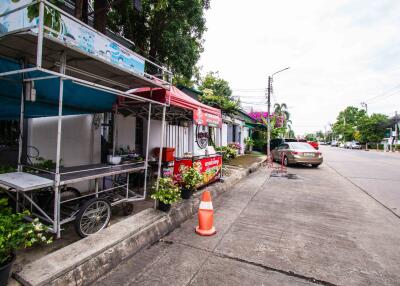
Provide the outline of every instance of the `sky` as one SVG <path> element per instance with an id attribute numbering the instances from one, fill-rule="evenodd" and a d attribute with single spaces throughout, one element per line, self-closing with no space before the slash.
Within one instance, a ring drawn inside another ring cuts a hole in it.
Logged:
<path id="1" fill-rule="evenodd" d="M 286 67 L 291 68 L 274 76 L 273 83 L 274 94 L 271 103 L 286 103 L 291 114 L 294 129 L 297 135 L 328 129 L 330 123 L 334 123 L 339 112 L 350 105 L 361 108 L 360 102 L 366 102 L 368 106 L 368 113 L 383 113 L 393 117 L 396 110 L 400 112 L 400 0 L 394 0 L 301 0 L 253 0 L 243 1 L 211 0 L 211 9 L 206 12 L 207 30 L 204 36 L 204 49 L 199 64 L 202 68 L 202 72 L 218 71 L 220 76 L 229 82 L 233 90 L 233 95 L 240 96 L 243 106 L 259 111 L 267 109 L 265 97 L 268 76 Z"/>

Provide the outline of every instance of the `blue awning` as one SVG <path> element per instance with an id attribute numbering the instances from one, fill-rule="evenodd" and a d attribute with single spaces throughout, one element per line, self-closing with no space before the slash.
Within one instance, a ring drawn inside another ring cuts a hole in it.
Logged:
<path id="1" fill-rule="evenodd" d="M 108 92 L 95 89 L 77 83 L 70 80 L 64 80 L 63 111 L 63 115 L 91 114 L 111 111 L 113 105 L 117 100 L 117 96 Z M 25 117 L 31 118 L 53 116 L 58 115 L 59 89 L 60 82 L 59 78 L 51 78 L 53 79 L 39 80 L 34 82 L 34 87 L 36 90 L 36 102 L 25 102 Z M 22 87 L 22 74 L 8 76 L 5 78 L 0 78 L 0 119 L 18 119 L 20 115 L 20 107 Z M 0 72 L 4 72 L 17 70 L 22 68 L 20 64 L 10 59 L 0 58 Z M 36 78 L 46 76 L 51 76 L 51 74 L 39 71 L 33 71 L 35 72 L 25 73 L 25 78 Z"/>

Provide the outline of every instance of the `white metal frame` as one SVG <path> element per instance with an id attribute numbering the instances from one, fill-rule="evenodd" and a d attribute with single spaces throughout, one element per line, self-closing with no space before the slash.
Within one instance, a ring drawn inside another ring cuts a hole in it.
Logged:
<path id="1" fill-rule="evenodd" d="M 144 192 L 143 196 L 139 196 L 129 197 L 129 172 L 126 172 L 127 180 L 125 184 L 99 191 L 98 177 L 95 180 L 95 196 L 97 197 L 100 193 L 120 188 L 126 188 L 126 197 L 118 202 L 113 202 L 112 205 L 124 202 L 128 202 L 142 200 L 146 199 L 147 189 L 148 157 L 149 157 L 149 138 L 152 104 L 163 105 L 163 117 L 161 137 L 161 142 L 157 175 L 157 189 L 161 171 L 162 152 L 165 124 L 165 119 L 166 107 L 170 103 L 164 103 L 141 97 L 131 93 L 126 86 L 117 83 L 109 79 L 101 78 L 93 74 L 72 67 L 68 67 L 66 61 L 67 49 L 74 49 L 68 46 L 60 56 L 60 63 L 56 63 L 60 68 L 59 72 L 46 69 L 42 67 L 43 53 L 44 30 L 48 28 L 44 24 L 44 10 L 46 5 L 51 7 L 89 29 L 95 31 L 91 27 L 67 14 L 62 10 L 45 0 L 38 0 L 3 14 L 0 17 L 16 12 L 29 6 L 39 4 L 39 21 L 37 25 L 2 35 L 0 39 L 9 35 L 38 28 L 37 37 L 36 66 L 27 68 L 24 64 L 21 69 L 0 73 L 0 79 L 11 75 L 22 74 L 22 84 L 24 88 L 24 82 L 31 81 L 46 80 L 52 78 L 59 78 L 60 83 L 57 121 L 56 166 L 54 176 L 54 218 L 52 218 L 25 193 L 15 189 L 17 202 L 18 202 L 20 194 L 31 203 L 31 209 L 36 208 L 40 213 L 36 215 L 46 221 L 52 223 L 52 231 L 56 234 L 57 238 L 61 238 L 61 225 L 75 219 L 75 213 L 68 218 L 61 221 L 60 210 L 61 203 L 60 194 L 62 185 L 61 178 L 60 165 L 61 143 L 62 135 L 64 80 L 71 80 L 75 83 L 116 95 L 126 97 L 141 102 L 149 104 L 147 136 L 147 141 L 145 155 L 144 171 L 145 175 L 144 182 Z M 18 171 L 22 172 L 24 167 L 22 163 L 22 144 L 24 135 L 23 130 L 23 126 L 25 118 L 25 91 L 22 87 L 21 98 L 20 123 L 19 150 L 18 155 Z M 68 68 L 75 72 L 92 78 L 96 78 L 110 84 L 117 85 L 126 91 L 119 90 L 68 75 L 65 73 Z M 166 69 L 138 55 L 136 56 L 152 64 L 163 71 L 164 75 L 170 80 L 173 74 Z M 33 78 L 26 78 L 26 74 L 35 71 L 43 72 L 49 75 Z M 143 79 L 154 85 L 151 80 L 156 78 L 146 73 L 144 77 L 132 73 L 132 76 Z M 157 78 L 157 85 L 164 88 L 169 87 L 171 83 Z M 114 64 L 102 61 L 109 66 Z M 13 190 L 10 189 L 6 192 L 10 194 Z M 114 127 L 114 142 L 116 136 Z M 115 155 L 115 142 L 113 152 Z M 17 203 L 17 211 L 20 205 Z M 116 115 L 119 109 L 116 108 Z"/>

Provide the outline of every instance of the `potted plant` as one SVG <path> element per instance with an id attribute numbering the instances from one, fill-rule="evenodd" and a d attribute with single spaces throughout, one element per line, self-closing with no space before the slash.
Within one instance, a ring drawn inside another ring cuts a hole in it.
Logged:
<path id="1" fill-rule="evenodd" d="M 239 155 L 240 153 L 241 147 L 239 143 L 232 142 L 234 143 L 229 143 L 228 146 L 229 147 L 235 150 L 236 154 Z"/>
<path id="2" fill-rule="evenodd" d="M 151 196 L 151 198 L 159 201 L 158 208 L 159 210 L 167 212 L 170 210 L 171 204 L 180 200 L 181 198 L 181 192 L 178 186 L 175 185 L 171 178 L 160 178 L 158 182 L 158 188 L 157 190 L 157 185 L 156 183 L 153 187 L 154 192 L 155 191 Z"/>
<path id="3" fill-rule="evenodd" d="M 190 167 L 184 171 L 182 175 L 182 179 L 180 183 L 182 187 L 181 194 L 182 198 L 184 199 L 188 199 L 190 198 L 192 194 L 203 181 L 204 177 L 199 171 L 192 167 Z"/>
<path id="4" fill-rule="evenodd" d="M 252 152 L 252 148 L 254 144 L 254 140 L 252 138 L 248 137 L 247 136 L 244 140 L 244 142 L 246 145 L 246 152 L 250 153 Z"/>
<path id="5" fill-rule="evenodd" d="M 26 211 L 21 213 L 13 213 L 12 209 L 8 206 L 8 202 L 7 198 L 2 198 L 0 201 L 0 286 L 6 286 L 11 273 L 11 268 L 16 256 L 15 252 L 20 249 L 27 248 L 37 243 L 51 243 L 53 238 L 48 238 L 45 233 L 46 229 L 39 221 L 38 219 L 34 219 L 31 223 L 25 220 L 24 217 L 30 214 Z"/>

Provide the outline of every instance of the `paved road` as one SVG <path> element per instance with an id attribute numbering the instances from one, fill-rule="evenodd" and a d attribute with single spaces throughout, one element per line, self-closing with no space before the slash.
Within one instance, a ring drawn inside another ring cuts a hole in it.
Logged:
<path id="1" fill-rule="evenodd" d="M 351 150 L 326 146 L 322 146 L 322 150 L 329 166 L 333 168 L 340 174 L 348 179 L 357 186 L 387 207 L 400 217 L 400 153 L 396 153 L 369 151 Z"/>
<path id="2" fill-rule="evenodd" d="M 341 150 L 329 151 L 327 155 L 327 163 L 316 169 L 301 167 L 289 169 L 291 179 L 283 177 L 270 177 L 266 169 L 262 169 L 243 180 L 234 188 L 216 201 L 215 222 L 217 234 L 211 237 L 200 237 L 193 232 L 197 222 L 195 218 L 189 220 L 163 239 L 129 259 L 102 279 L 96 285 L 271 285 L 400 285 L 400 219 L 348 180 L 327 165 L 337 163 Z"/>

